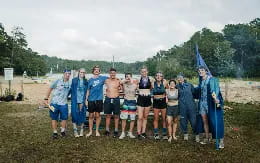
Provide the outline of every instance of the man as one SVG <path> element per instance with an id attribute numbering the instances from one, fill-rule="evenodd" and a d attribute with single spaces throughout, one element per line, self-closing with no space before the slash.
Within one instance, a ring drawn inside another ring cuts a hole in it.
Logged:
<path id="1" fill-rule="evenodd" d="M 209 143 L 209 132 L 213 133 L 212 134 L 212 138 L 217 140 L 216 141 L 217 148 L 224 148 L 224 130 L 223 109 L 223 99 L 220 90 L 219 84 L 217 79 L 208 75 L 207 74 L 207 68 L 203 66 L 198 67 L 198 72 L 200 77 L 200 81 L 199 85 L 197 89 L 199 96 L 199 112 L 203 121 L 203 125 L 205 133 L 206 138 L 201 142 L 201 144 L 205 144 Z M 219 144 L 218 140 L 220 140 Z"/>
<path id="2" fill-rule="evenodd" d="M 130 123 L 130 127 L 129 131 L 127 135 L 128 136 L 131 138 L 135 138 L 135 136 L 133 134 L 133 130 L 135 122 L 136 112 L 136 91 L 138 87 L 138 85 L 137 81 L 132 79 L 132 74 L 130 73 L 126 73 L 125 76 L 125 80 L 122 81 L 124 96 L 124 102 L 123 107 L 121 112 L 120 117 L 122 121 L 122 132 L 119 138 L 120 139 L 124 139 L 126 136 L 125 131 L 127 118 L 130 117 L 131 122 Z"/>
<path id="3" fill-rule="evenodd" d="M 69 70 L 64 70 L 63 78 L 61 79 L 59 79 L 53 82 L 48 90 L 45 98 L 44 99 L 46 104 L 49 105 L 49 100 L 48 102 L 51 93 L 52 93 L 52 97 L 50 101 L 51 102 L 50 107 L 54 107 L 54 108 L 53 112 L 52 110 L 49 111 L 51 119 L 52 119 L 51 123 L 53 131 L 53 138 L 56 139 L 58 138 L 57 127 L 57 121 L 61 120 L 61 136 L 66 136 L 65 130 L 66 126 L 66 122 L 68 118 L 68 107 L 67 100 L 71 85 L 71 82 L 69 81 L 71 73 L 71 71 Z"/>
<path id="4" fill-rule="evenodd" d="M 93 124 L 94 116 L 96 119 L 96 136 L 100 136 L 99 130 L 99 126 L 101 121 L 100 112 L 104 111 L 103 110 L 103 88 L 105 81 L 108 77 L 104 76 L 101 76 L 100 73 L 101 71 L 99 66 L 94 66 L 92 70 L 93 75 L 94 76 L 90 78 L 88 82 L 88 89 L 86 95 L 86 100 L 87 98 L 86 105 L 88 106 L 89 118 L 89 133 L 85 136 L 88 137 L 92 135 Z"/>
<path id="5" fill-rule="evenodd" d="M 193 96 L 194 92 L 194 88 L 192 84 L 185 81 L 183 75 L 178 75 L 177 77 L 178 83 L 176 87 L 177 87 L 178 91 L 178 101 L 180 113 L 180 126 L 182 131 L 184 135 L 184 140 L 188 140 L 188 132 L 187 127 L 188 121 L 190 122 L 193 132 L 196 136 L 195 138 L 196 142 L 199 142 L 199 135 L 197 134 L 196 123 L 196 110 L 194 98 Z"/>
<path id="6" fill-rule="evenodd" d="M 119 92 L 121 89 L 120 79 L 116 78 L 116 69 L 112 68 L 111 68 L 109 72 L 110 77 L 105 81 L 106 87 L 106 95 L 104 105 L 104 112 L 106 115 L 106 130 L 105 135 L 109 136 L 110 134 L 110 123 L 112 115 L 113 114 L 115 125 L 114 135 L 112 136 L 117 137 L 118 135 L 118 127 L 119 121 L 120 107 L 120 103 Z"/>

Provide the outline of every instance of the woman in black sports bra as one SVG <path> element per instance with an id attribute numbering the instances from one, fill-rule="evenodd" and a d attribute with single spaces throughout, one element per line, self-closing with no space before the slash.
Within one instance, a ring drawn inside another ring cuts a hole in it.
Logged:
<path id="1" fill-rule="evenodd" d="M 147 137 L 145 131 L 146 131 L 147 117 L 148 117 L 151 105 L 151 90 L 152 86 L 151 85 L 151 81 L 147 75 L 148 75 L 148 73 L 147 68 L 142 68 L 140 72 L 141 74 L 141 78 L 139 82 L 139 94 L 137 100 L 137 110 L 138 114 L 137 127 L 138 138 L 141 139 L 143 138 L 144 139 Z"/>
<path id="2" fill-rule="evenodd" d="M 159 113 L 161 113 L 162 119 L 162 133 L 163 139 L 167 139 L 166 119 L 166 109 L 167 105 L 166 100 L 166 87 L 168 86 L 166 82 L 167 81 L 163 79 L 163 75 L 161 72 L 157 72 L 155 78 L 155 82 L 154 80 L 152 87 L 153 85 L 152 93 L 153 91 L 153 100 L 154 118 L 153 124 L 154 126 L 154 138 L 155 140 L 159 140 L 160 139 L 158 127 L 159 115 Z"/>

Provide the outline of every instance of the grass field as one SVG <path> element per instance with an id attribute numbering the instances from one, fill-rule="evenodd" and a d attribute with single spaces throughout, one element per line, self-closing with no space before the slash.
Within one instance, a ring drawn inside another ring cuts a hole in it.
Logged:
<path id="1" fill-rule="evenodd" d="M 69 120 L 68 129 L 68 134 L 66 138 L 60 138 L 56 140 L 52 140 L 51 135 L 50 121 L 47 110 L 38 110 L 36 105 L 25 105 L 10 103 L 1 102 L 0 107 L 0 162 L 91 162 L 89 161 L 98 162 L 260 162 L 260 106 L 252 105 L 246 105 L 231 103 L 227 104 L 234 109 L 225 111 L 225 149 L 219 151 L 215 151 L 213 142 L 207 145 L 201 145 L 191 140 L 185 142 L 179 137 L 178 141 L 170 143 L 166 141 L 154 141 L 153 139 L 145 140 L 128 140 L 130 139 L 121 140 L 110 137 L 100 136 L 102 137 L 78 138 L 74 138 L 72 134 L 71 122 Z M 151 134 L 152 126 L 152 116 L 149 122 L 149 134 Z"/>

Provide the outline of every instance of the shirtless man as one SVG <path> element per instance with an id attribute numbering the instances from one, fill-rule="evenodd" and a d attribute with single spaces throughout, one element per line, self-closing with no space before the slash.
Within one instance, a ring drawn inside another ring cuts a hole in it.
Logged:
<path id="1" fill-rule="evenodd" d="M 127 136 L 131 138 L 135 138 L 135 136 L 133 134 L 133 130 L 135 122 L 136 112 L 136 91 L 138 87 L 138 85 L 137 81 L 132 79 L 132 74 L 130 73 L 126 73 L 125 76 L 125 80 L 122 81 L 124 96 L 124 102 L 123 107 L 121 112 L 120 117 L 122 121 L 122 132 L 119 138 L 120 139 L 122 139 L 127 135 L 125 134 L 126 122 L 129 116 L 131 121 L 130 124 L 130 128 L 128 133 Z"/>
<path id="2" fill-rule="evenodd" d="M 109 73 L 110 75 L 110 77 L 105 81 L 106 89 L 106 95 L 104 105 L 104 112 L 106 115 L 106 130 L 105 135 L 109 136 L 110 134 L 110 123 L 112 115 L 113 113 L 115 124 L 114 137 L 117 137 L 118 135 L 119 116 L 120 112 L 120 104 L 119 91 L 121 88 L 120 80 L 117 78 L 116 77 L 116 69 L 112 68 L 111 68 Z"/>

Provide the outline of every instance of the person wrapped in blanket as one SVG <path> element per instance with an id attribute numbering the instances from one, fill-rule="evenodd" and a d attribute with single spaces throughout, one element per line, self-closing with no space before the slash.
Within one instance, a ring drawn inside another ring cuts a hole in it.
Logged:
<path id="1" fill-rule="evenodd" d="M 205 137 L 201 143 L 201 144 L 205 144 L 209 143 L 209 133 L 212 133 L 212 138 L 216 140 L 218 147 L 216 148 L 224 148 L 224 128 L 223 109 L 224 103 L 220 90 L 218 79 L 209 75 L 208 76 L 207 70 L 208 71 L 206 67 L 202 66 L 201 66 L 197 68 L 199 69 L 198 70 L 200 81 L 198 86 L 195 90 L 196 94 L 199 99 L 199 105 L 198 103 L 199 111 L 200 116 L 201 114 L 202 122 L 199 118 L 197 124 L 198 132 L 202 133 L 204 128 L 205 133 Z"/>

